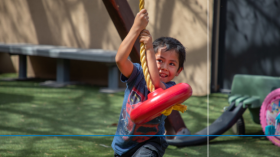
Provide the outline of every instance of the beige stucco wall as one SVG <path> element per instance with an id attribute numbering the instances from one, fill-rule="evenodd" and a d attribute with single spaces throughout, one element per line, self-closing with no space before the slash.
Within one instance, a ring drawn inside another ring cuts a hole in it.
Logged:
<path id="1" fill-rule="evenodd" d="M 0 42 L 9 43 L 31 43 L 36 44 L 59 45 L 83 48 L 99 48 L 113 50 L 117 50 L 121 40 L 107 12 L 102 0 L 0 0 Z M 194 95 L 205 95 L 209 89 L 209 78 L 207 78 L 207 70 L 210 70 L 210 65 L 207 66 L 207 32 L 208 28 L 207 19 L 207 0 L 146 0 L 145 8 L 149 11 L 150 22 L 147 28 L 152 34 L 154 39 L 163 36 L 170 36 L 178 39 L 185 46 L 187 51 L 185 67 L 184 71 L 174 80 L 178 83 L 183 82 L 189 83 L 193 88 Z M 95 74 L 105 70 L 107 68 L 101 63 L 82 62 L 78 61 L 72 61 L 71 64 L 71 78 L 85 80 L 93 83 L 106 84 L 103 77 L 107 77 L 106 73 L 101 73 L 101 77 Z M 55 77 L 55 59 L 40 57 L 28 57 L 28 77 Z M 17 60 L 15 56 L 11 57 L 6 54 L 0 53 L 0 71 L 5 72 L 13 70 L 17 71 Z M 209 5 L 209 39 L 211 39 L 212 13 L 213 0 L 209 0 Z M 128 0 L 134 14 L 138 13 L 138 0 Z M 96 69 L 103 65 L 103 69 Z"/>

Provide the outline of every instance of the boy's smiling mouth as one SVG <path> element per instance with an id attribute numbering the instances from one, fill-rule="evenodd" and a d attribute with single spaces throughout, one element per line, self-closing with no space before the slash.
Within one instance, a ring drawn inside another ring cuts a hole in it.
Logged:
<path id="1" fill-rule="evenodd" d="M 158 75 L 161 77 L 164 78 L 168 76 L 168 75 L 162 73 Z"/>

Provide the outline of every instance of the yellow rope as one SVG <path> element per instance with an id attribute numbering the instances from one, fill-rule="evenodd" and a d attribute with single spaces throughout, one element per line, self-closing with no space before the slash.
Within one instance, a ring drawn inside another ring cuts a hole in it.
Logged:
<path id="1" fill-rule="evenodd" d="M 151 92 L 152 92 L 156 89 L 155 88 L 153 84 L 151 78 L 150 80 L 150 75 L 148 71 L 145 52 L 145 47 L 144 43 L 141 42 L 140 45 L 140 58 L 141 64 L 143 71 L 144 76 L 147 86 L 148 90 Z M 176 104 L 163 111 L 162 114 L 164 114 L 166 116 L 170 115 L 172 111 L 173 110 L 177 110 L 182 112 L 182 113 L 187 110 L 187 106 L 179 104 Z M 140 12 L 143 8 L 144 10 L 144 0 L 140 0 L 139 6 L 139 10 Z"/>
<path id="2" fill-rule="evenodd" d="M 148 90 L 151 92 L 155 90 L 155 88 L 153 84 L 151 78 L 150 80 L 150 75 L 148 71 L 145 52 L 145 47 L 144 43 L 141 42 L 140 45 L 140 58 L 141 64 L 143 71 L 144 76 L 147 86 Z M 144 9 L 144 0 L 140 0 L 139 8 L 141 12 L 142 9 Z"/>

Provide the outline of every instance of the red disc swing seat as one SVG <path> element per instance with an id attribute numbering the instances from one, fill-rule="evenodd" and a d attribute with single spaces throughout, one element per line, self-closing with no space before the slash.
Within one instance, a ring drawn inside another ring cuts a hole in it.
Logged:
<path id="1" fill-rule="evenodd" d="M 131 119 L 134 123 L 139 124 L 147 122 L 155 118 L 160 115 L 161 115 L 161 112 L 174 105 L 177 104 L 181 103 L 188 99 L 192 94 L 192 87 L 185 83 L 180 83 L 176 85 L 169 88 L 165 90 L 159 88 L 153 92 L 148 95 L 148 99 L 145 101 L 141 103 L 133 109 L 132 110 L 130 116 Z"/>

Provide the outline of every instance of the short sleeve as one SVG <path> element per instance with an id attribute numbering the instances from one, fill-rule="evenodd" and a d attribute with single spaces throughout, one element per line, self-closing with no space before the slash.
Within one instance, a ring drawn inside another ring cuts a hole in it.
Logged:
<path id="1" fill-rule="evenodd" d="M 120 78 L 122 82 L 127 83 L 128 83 L 128 84 L 134 80 L 135 80 L 135 78 L 141 75 L 142 72 L 143 74 L 141 65 L 137 63 L 133 63 L 133 70 L 129 78 L 125 77 L 122 73 L 120 77 Z"/>

